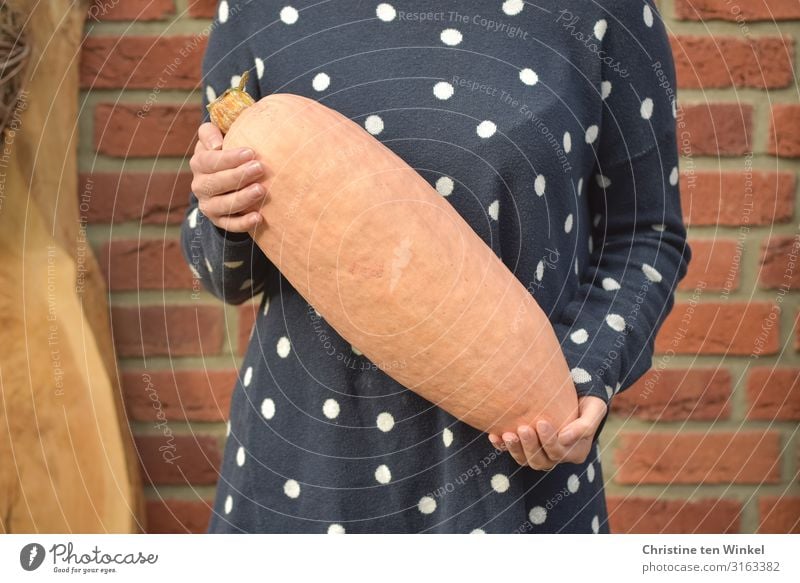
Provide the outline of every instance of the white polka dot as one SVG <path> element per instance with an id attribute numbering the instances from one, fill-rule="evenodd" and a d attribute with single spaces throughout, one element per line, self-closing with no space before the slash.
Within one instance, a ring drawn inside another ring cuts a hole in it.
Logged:
<path id="1" fill-rule="evenodd" d="M 418 508 L 421 513 L 426 514 L 430 514 L 434 512 L 437 506 L 436 502 L 432 497 L 428 496 L 423 496 L 418 503 Z"/>
<path id="2" fill-rule="evenodd" d="M 229 15 L 229 6 L 227 0 L 222 0 L 219 5 L 218 12 L 218 19 L 220 23 L 224 23 L 228 21 Z"/>
<path id="3" fill-rule="evenodd" d="M 601 19 L 595 23 L 593 32 L 595 36 L 598 40 L 602 40 L 607 30 L 608 25 L 606 19 Z"/>
<path id="4" fill-rule="evenodd" d="M 462 35 L 457 29 L 449 28 L 442 31 L 440 37 L 440 41 L 449 46 L 455 46 L 459 44 L 462 40 Z"/>
<path id="5" fill-rule="evenodd" d="M 231 426 L 230 421 L 229 419 L 226 423 L 226 437 L 229 436 L 230 436 L 231 430 Z"/>
<path id="6" fill-rule="evenodd" d="M 565 220 L 564 227 L 565 233 L 569 233 L 572 229 L 573 223 L 573 216 L 571 212 L 566 218 Z"/>
<path id="7" fill-rule="evenodd" d="M 640 111 L 642 119 L 648 120 L 652 117 L 654 104 L 651 98 L 645 98 L 641 104 Z"/>
<path id="8" fill-rule="evenodd" d="M 188 223 L 190 227 L 190 228 L 194 229 L 197 225 L 197 221 L 199 210 L 196 206 L 188 215 Z"/>
<path id="9" fill-rule="evenodd" d="M 610 94 L 612 89 L 612 85 L 610 81 L 602 81 L 601 84 L 601 97 L 604 101 Z"/>
<path id="10" fill-rule="evenodd" d="M 345 529 L 342 525 L 338 524 L 332 524 L 328 527 L 327 532 L 327 534 L 345 534 Z"/>
<path id="11" fill-rule="evenodd" d="M 252 379 L 253 371 L 252 367 L 248 367 L 245 371 L 245 373 L 243 379 L 243 385 L 246 387 L 250 385 Z"/>
<path id="12" fill-rule="evenodd" d="M 591 523 L 591 527 L 593 531 L 595 534 L 599 533 L 599 518 L 596 514 L 592 519 Z"/>
<path id="13" fill-rule="evenodd" d="M 578 182 L 577 188 L 577 192 L 579 197 L 583 190 L 583 178 L 581 177 Z"/>
<path id="14" fill-rule="evenodd" d="M 621 382 L 618 381 L 616 384 L 615 389 L 615 393 L 619 392 L 619 391 L 621 387 Z"/>
<path id="15" fill-rule="evenodd" d="M 499 200 L 494 200 L 496 201 L 492 202 L 488 208 L 488 213 L 490 217 L 494 220 L 498 220 L 499 214 Z"/>
<path id="16" fill-rule="evenodd" d="M 205 263 L 207 270 L 211 273 L 213 272 L 213 268 L 208 258 L 206 256 L 205 258 Z"/>
<path id="17" fill-rule="evenodd" d="M 606 188 L 610 186 L 611 182 L 609 178 L 601 174 L 596 174 L 595 177 L 597 184 L 602 188 Z"/>
<path id="18" fill-rule="evenodd" d="M 484 530 L 479 528 L 478 528 L 471 530 L 470 534 L 486 534 Z"/>
<path id="19" fill-rule="evenodd" d="M 438 178 L 435 186 L 437 191 L 443 196 L 449 196 L 453 192 L 454 188 L 454 182 L 452 178 L 445 176 L 441 176 L 443 177 Z"/>
<path id="20" fill-rule="evenodd" d="M 596 214 L 593 218 L 593 224 L 596 228 L 597 227 L 602 217 L 602 215 L 600 214 Z"/>
<path id="21" fill-rule="evenodd" d="M 240 83 L 241 79 L 241 75 L 235 75 L 231 77 L 230 86 L 233 87 L 238 87 Z"/>
<path id="22" fill-rule="evenodd" d="M 567 483 L 567 487 L 570 492 L 573 493 L 577 492 L 580 484 L 578 476 L 575 474 L 571 474 L 568 478 Z"/>
<path id="23" fill-rule="evenodd" d="M 273 418 L 275 411 L 275 405 L 274 401 L 270 398 L 266 398 L 262 401 L 261 408 L 261 413 L 264 418 L 268 420 Z"/>
<path id="24" fill-rule="evenodd" d="M 645 23 L 647 27 L 652 27 L 654 19 L 653 18 L 653 13 L 649 5 L 645 4 L 643 10 L 643 18 Z"/>
<path id="25" fill-rule="evenodd" d="M 351 350 L 355 355 L 360 356 L 364 354 L 359 350 L 359 349 L 352 345 L 351 346 Z"/>
<path id="26" fill-rule="evenodd" d="M 662 276 L 660 272 L 650 265 L 646 263 L 644 263 L 641 268 L 643 272 L 647 279 L 653 282 L 659 282 L 662 280 Z"/>
<path id="27" fill-rule="evenodd" d="M 532 86 L 537 84 L 538 80 L 538 74 L 530 68 L 524 68 L 520 70 L 519 77 L 522 82 L 527 85 Z"/>
<path id="28" fill-rule="evenodd" d="M 544 267 L 544 261 L 540 260 L 537 265 L 535 276 L 536 276 L 537 280 L 541 281 L 543 277 L 545 265 Z"/>
<path id="29" fill-rule="evenodd" d="M 454 88 L 452 84 L 448 82 L 444 81 L 440 81 L 435 84 L 433 88 L 433 92 L 435 97 L 441 100 L 446 100 L 450 98 L 454 93 Z"/>
<path id="30" fill-rule="evenodd" d="M 265 294 L 263 313 L 263 316 L 266 316 L 268 312 L 270 304 L 269 298 L 270 297 Z"/>
<path id="31" fill-rule="evenodd" d="M 597 139 L 599 129 L 597 125 L 591 125 L 586 131 L 585 136 L 585 140 L 588 145 L 592 143 Z"/>
<path id="32" fill-rule="evenodd" d="M 392 21 L 396 16 L 396 11 L 394 7 L 390 4 L 386 3 L 382 3 L 377 6 L 376 11 L 377 16 L 381 21 L 388 22 Z"/>
<path id="33" fill-rule="evenodd" d="M 577 383 L 581 383 L 590 382 L 592 379 L 591 375 L 584 369 L 579 367 L 575 367 L 571 369 L 571 374 L 573 381 Z"/>
<path id="34" fill-rule="evenodd" d="M 298 482 L 294 479 L 290 479 L 285 482 L 283 490 L 287 497 L 293 498 L 297 498 L 300 493 L 300 486 Z"/>
<path id="35" fill-rule="evenodd" d="M 541 506 L 535 506 L 530 510 L 529 514 L 529 518 L 532 523 L 536 525 L 544 523 L 546 519 L 547 515 L 546 509 Z"/>
<path id="36" fill-rule="evenodd" d="M 211 85 L 207 85 L 209 86 L 206 86 L 206 98 L 208 103 L 211 103 L 216 100 L 217 96 L 215 91 Z"/>
<path id="37" fill-rule="evenodd" d="M 330 83 L 330 77 L 326 73 L 323 72 L 316 74 L 312 81 L 312 87 L 317 91 L 323 91 L 329 87 Z"/>
<path id="38" fill-rule="evenodd" d="M 588 332 L 582 328 L 577 330 L 570 334 L 570 338 L 574 343 L 578 344 L 582 344 L 586 342 L 588 338 Z"/>
<path id="39" fill-rule="evenodd" d="M 659 232 L 663 232 L 665 229 L 666 228 L 664 224 L 654 224 L 650 227 L 654 230 Z"/>
<path id="40" fill-rule="evenodd" d="M 230 269 L 235 269 L 240 267 L 245 263 L 242 261 L 227 261 L 222 263 L 224 266 Z"/>
<path id="41" fill-rule="evenodd" d="M 672 170 L 670 174 L 669 181 L 672 186 L 674 186 L 678 184 L 679 178 L 679 174 L 677 166 L 672 168 Z"/>
<path id="42" fill-rule="evenodd" d="M 384 128 L 384 123 L 381 117 L 377 115 L 371 115 L 366 118 L 365 123 L 365 128 L 370 134 L 375 135 L 379 134 Z"/>
<path id="43" fill-rule="evenodd" d="M 492 136 L 496 130 L 496 125 L 492 121 L 488 120 L 484 120 L 477 126 L 476 130 L 478 135 L 482 138 L 488 138 Z"/>
<path id="44" fill-rule="evenodd" d="M 377 417 L 377 426 L 382 432 L 386 432 L 390 431 L 393 427 L 395 423 L 393 416 L 387 412 L 381 412 Z"/>
<path id="45" fill-rule="evenodd" d="M 225 500 L 224 506 L 224 510 L 226 514 L 230 514 L 232 510 L 233 506 L 233 501 L 232 496 L 228 495 Z"/>
<path id="46" fill-rule="evenodd" d="M 510 487 L 510 483 L 508 477 L 503 474 L 495 474 L 491 479 L 491 485 L 494 491 L 498 493 L 503 493 L 507 491 Z"/>
<path id="47" fill-rule="evenodd" d="M 534 182 L 534 186 L 536 194 L 540 196 L 544 195 L 546 186 L 546 179 L 544 175 L 538 174 Z"/>
<path id="48" fill-rule="evenodd" d="M 610 399 L 613 394 L 613 388 L 608 385 L 604 385 L 605 390 L 606 388 L 607 397 Z"/>
<path id="49" fill-rule="evenodd" d="M 391 480 L 391 473 L 388 467 L 384 464 L 379 466 L 376 470 L 374 476 L 377 481 L 382 484 L 388 484 Z"/>
<path id="50" fill-rule="evenodd" d="M 623 331 L 625 328 L 625 322 L 623 317 L 617 314 L 608 314 L 605 319 L 606 323 L 613 329 L 616 331 Z"/>
<path id="51" fill-rule="evenodd" d="M 574 266 L 574 270 L 576 275 L 580 274 L 579 273 L 578 257 L 575 258 Z"/>
<path id="52" fill-rule="evenodd" d="M 620 289 L 620 285 L 615 279 L 608 277 L 602 279 L 602 287 L 607 291 L 612 291 Z"/>
<path id="53" fill-rule="evenodd" d="M 677 116 L 677 106 L 676 101 L 677 100 L 673 99 L 671 104 L 672 108 L 672 113 L 674 118 L 678 117 Z"/>
<path id="54" fill-rule="evenodd" d="M 246 290 L 251 287 L 252 287 L 253 283 L 253 280 L 248 278 L 241 285 L 239 289 L 242 290 Z"/>
<path id="55" fill-rule="evenodd" d="M 243 466 L 245 462 L 246 454 L 245 449 L 241 446 L 240 446 L 237 451 L 236 458 L 236 462 L 239 467 Z"/>
<path id="56" fill-rule="evenodd" d="M 524 6 L 524 0 L 505 0 L 502 6 L 502 9 L 505 14 L 509 16 L 513 16 L 519 14 L 523 10 Z"/>
<path id="57" fill-rule="evenodd" d="M 323 414 L 329 419 L 335 419 L 339 415 L 340 411 L 340 407 L 338 403 L 335 399 L 327 399 L 323 405 Z"/>
<path id="58" fill-rule="evenodd" d="M 290 341 L 286 336 L 282 336 L 278 341 L 276 348 L 278 355 L 282 358 L 286 358 L 289 354 L 291 349 L 291 345 Z"/>
<path id="59" fill-rule="evenodd" d="M 255 62 L 257 77 L 258 79 L 262 79 L 264 72 L 264 61 L 260 58 L 256 57 L 254 60 Z"/>
<path id="60" fill-rule="evenodd" d="M 203 277 L 202 276 L 199 272 L 194 266 L 194 265 L 189 264 L 188 266 L 193 275 L 195 279 L 200 279 Z"/>
<path id="61" fill-rule="evenodd" d="M 570 153 L 572 144 L 571 137 L 571 136 L 569 132 L 565 132 L 564 136 L 563 137 L 563 148 L 566 153 Z"/>
<path id="62" fill-rule="evenodd" d="M 593 482 L 595 475 L 595 470 L 594 466 L 592 462 L 590 462 L 587 467 L 587 478 L 590 483 Z"/>
<path id="63" fill-rule="evenodd" d="M 287 24 L 291 24 L 295 23 L 299 19 L 299 15 L 298 11 L 294 8 L 290 6 L 286 6 L 280 10 L 280 18 L 283 23 Z"/>
<path id="64" fill-rule="evenodd" d="M 442 439 L 445 447 L 449 447 L 452 443 L 454 438 L 454 434 L 449 428 L 445 428 L 442 433 Z"/>

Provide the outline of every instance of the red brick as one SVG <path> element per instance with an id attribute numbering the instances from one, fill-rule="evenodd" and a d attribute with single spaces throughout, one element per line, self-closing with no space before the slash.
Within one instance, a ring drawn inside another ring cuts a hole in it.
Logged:
<path id="1" fill-rule="evenodd" d="M 255 322 L 259 311 L 259 305 L 258 301 L 243 303 L 239 308 L 239 320 L 238 343 L 238 348 L 239 354 L 243 356 L 246 353 Z M 258 297 L 260 302 L 261 296 Z"/>
<path id="2" fill-rule="evenodd" d="M 729 87 L 780 88 L 789 86 L 793 81 L 793 70 L 794 44 L 791 37 L 770 37 L 746 38 L 731 36 L 713 36 L 682 35 L 670 38 L 675 62 L 677 78 L 679 88 L 724 88 Z"/>
<path id="3" fill-rule="evenodd" d="M 679 434 L 669 433 L 640 433 L 626 432 L 621 435 L 621 444 L 614 453 L 615 464 L 618 470 L 614 479 L 621 484 L 665 484 L 778 483 L 780 479 L 780 436 L 779 432 L 743 431 L 736 433 L 709 433 L 697 431 L 683 431 Z"/>
<path id="4" fill-rule="evenodd" d="M 800 105 L 794 104 L 779 104 L 772 107 L 768 145 L 768 152 L 773 155 L 796 158 L 800 157 Z"/>
<path id="5" fill-rule="evenodd" d="M 783 497 L 763 496 L 759 498 L 759 522 L 758 533 L 781 534 L 800 534 L 800 496 L 787 496 Z"/>
<path id="6" fill-rule="evenodd" d="M 678 290 L 685 291 L 694 289 L 701 286 L 708 290 L 721 290 L 734 291 L 739 287 L 741 258 L 743 248 L 735 239 L 727 239 L 720 238 L 705 240 L 690 239 L 689 244 L 692 250 L 692 260 L 689 264 L 687 274 L 678 284 Z"/>
<path id="7" fill-rule="evenodd" d="M 116 306 L 112 308 L 112 331 L 118 356 L 131 357 L 214 355 L 220 353 L 223 337 L 223 312 L 219 306 L 199 305 L 170 305 L 166 308 L 154 306 Z"/>
<path id="8" fill-rule="evenodd" d="M 87 13 L 87 22 L 98 21 L 145 21 L 162 20 L 175 13 L 174 0 L 96 0 L 90 6 Z"/>
<path id="9" fill-rule="evenodd" d="M 155 422 L 164 420 L 216 422 L 227 420 L 231 396 L 234 388 L 237 376 L 237 370 L 206 370 L 198 368 L 189 370 L 138 371 L 125 371 L 122 376 L 122 387 L 129 418 L 138 421 Z"/>
<path id="10" fill-rule="evenodd" d="M 100 103 L 95 107 L 94 122 L 94 143 L 98 153 L 118 157 L 158 157 L 169 156 L 190 157 L 197 139 L 197 130 L 201 122 L 201 107 L 194 105 L 153 105 L 149 106 L 124 103 Z"/>
<path id="11" fill-rule="evenodd" d="M 772 421 L 800 421 L 800 369 L 780 368 L 775 368 L 771 366 L 765 366 L 751 369 L 748 376 L 747 389 L 747 397 L 748 407 L 747 418 Z"/>
<path id="12" fill-rule="evenodd" d="M 657 370 L 651 369 L 630 387 L 619 393 L 612 400 L 612 414 L 628 417 L 658 421 L 727 419 L 730 415 L 731 375 L 727 369 L 703 369 L 685 370 L 671 369 Z"/>
<path id="13" fill-rule="evenodd" d="M 780 306 L 766 302 L 736 303 L 693 303 L 688 302 L 676 304 L 665 320 L 656 338 L 655 347 L 658 353 L 702 354 L 749 355 L 753 353 L 759 355 L 777 353 L 779 345 L 779 330 Z"/>
<path id="14" fill-rule="evenodd" d="M 722 499 L 680 500 L 614 496 L 608 496 L 609 523 L 611 532 L 615 534 L 717 534 L 740 533 L 742 504 L 735 500 Z"/>
<path id="15" fill-rule="evenodd" d="M 691 226 L 714 225 L 736 226 L 745 225 L 770 225 L 775 223 L 786 222 L 792 220 L 796 182 L 795 174 L 791 172 L 768 172 L 760 171 L 722 172 L 702 171 L 691 173 L 682 173 L 680 181 L 681 201 L 685 222 Z"/>
<path id="16" fill-rule="evenodd" d="M 216 14 L 216 8 L 218 4 L 218 0 L 189 0 L 189 14 L 195 18 L 213 18 Z"/>
<path id="17" fill-rule="evenodd" d="M 762 245 L 762 252 L 760 260 L 759 280 L 761 287 L 772 289 L 784 287 L 788 289 L 800 289 L 800 271 L 798 271 L 798 256 L 800 256 L 800 241 L 797 237 L 781 236 L 768 238 Z"/>
<path id="18" fill-rule="evenodd" d="M 79 178 L 81 192 L 88 194 L 85 206 L 81 206 L 79 210 L 89 223 L 119 223 L 130 221 L 156 225 L 178 224 L 184 219 L 191 190 L 192 172 L 95 172 L 81 174 Z"/>
<path id="19" fill-rule="evenodd" d="M 83 44 L 80 61 L 80 84 L 82 88 L 98 89 L 119 88 L 152 90 L 156 97 L 161 90 L 172 89 L 195 89 L 200 82 L 202 60 L 208 37 L 197 35 L 141 36 L 91 36 L 86 38 Z"/>
<path id="20" fill-rule="evenodd" d="M 143 472 L 143 480 L 144 484 L 163 485 L 212 485 L 216 483 L 221 459 L 221 452 L 216 437 L 208 435 L 173 435 L 168 424 L 163 424 L 163 434 L 142 436 L 135 437 L 135 443 L 139 454 Z"/>
<path id="21" fill-rule="evenodd" d="M 151 534 L 203 534 L 207 532 L 207 528 L 211 515 L 213 504 L 213 500 L 188 500 L 167 499 L 163 500 L 148 500 L 146 504 L 147 532 Z"/>
<path id="22" fill-rule="evenodd" d="M 115 240 L 108 242 L 103 246 L 100 258 L 101 267 L 105 276 L 108 287 L 111 291 L 178 289 L 192 289 L 193 277 L 183 256 L 180 241 L 172 239 L 163 240 Z"/>
<path id="23" fill-rule="evenodd" d="M 717 19 L 738 22 L 744 19 L 745 21 L 764 20 L 771 21 L 800 19 L 800 4 L 795 0 L 751 0 L 733 3 L 728 0 L 675 0 L 675 14 L 677 19 L 694 20 L 708 20 Z"/>
<path id="24" fill-rule="evenodd" d="M 751 105 L 740 103 L 702 103 L 682 107 L 678 123 L 681 134 L 686 132 L 690 143 L 688 147 L 682 147 L 682 154 L 686 156 L 709 155 L 718 156 L 740 156 L 752 150 L 751 139 L 753 109 Z"/>

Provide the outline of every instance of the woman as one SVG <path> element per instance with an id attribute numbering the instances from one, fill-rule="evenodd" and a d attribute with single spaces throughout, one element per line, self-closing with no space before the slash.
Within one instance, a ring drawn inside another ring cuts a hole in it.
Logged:
<path id="1" fill-rule="evenodd" d="M 191 165 L 194 175 L 188 213 L 182 227 L 184 255 L 205 287 L 225 302 L 237 305 L 263 291 L 260 308 L 232 399 L 227 442 L 209 532 L 302 532 L 609 533 L 598 440 L 613 396 L 631 386 L 651 365 L 654 337 L 673 304 L 674 290 L 692 258 L 683 225 L 678 184 L 674 66 L 665 29 L 651 0 L 539 2 L 535 5 L 516 0 L 382 3 L 344 0 L 284 3 L 221 0 L 203 64 L 205 106 L 249 71 L 247 90 L 255 99 L 279 91 L 315 98 L 359 123 L 429 180 L 526 286 L 551 320 L 574 380 L 581 416 L 558 434 L 542 425 L 499 436 L 482 434 L 392 380 L 338 335 L 282 276 L 249 237 L 265 193 L 258 183 L 270 160 L 252 160 L 253 152 L 221 151 L 221 136 L 205 114 Z"/>

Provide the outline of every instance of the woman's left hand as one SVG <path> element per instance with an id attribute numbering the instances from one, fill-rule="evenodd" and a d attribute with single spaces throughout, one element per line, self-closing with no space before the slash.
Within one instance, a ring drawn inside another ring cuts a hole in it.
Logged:
<path id="1" fill-rule="evenodd" d="M 594 396 L 584 396 L 579 398 L 579 418 L 568 424 L 558 434 L 550 423 L 540 419 L 536 424 L 536 430 L 527 424 L 517 428 L 517 433 L 505 432 L 501 437 L 495 434 L 489 434 L 489 439 L 496 448 L 508 451 L 520 465 L 527 465 L 538 470 L 548 470 L 562 462 L 583 463 L 588 456 L 594 435 L 606 413 L 607 405 L 601 398 Z"/>

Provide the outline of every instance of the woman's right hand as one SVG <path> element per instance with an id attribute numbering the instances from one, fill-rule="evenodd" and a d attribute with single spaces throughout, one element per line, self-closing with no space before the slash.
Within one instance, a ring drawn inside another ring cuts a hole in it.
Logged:
<path id="1" fill-rule="evenodd" d="M 191 188 L 198 200 L 198 209 L 215 225 L 227 231 L 241 233 L 250 231 L 260 223 L 262 218 L 258 211 L 265 195 L 264 187 L 255 181 L 261 178 L 264 172 L 263 164 L 254 159 L 255 153 L 249 148 L 222 150 L 223 138 L 220 129 L 209 121 L 201 125 L 198 130 L 198 139 L 193 156 L 190 160 L 190 167 L 193 173 Z"/>

